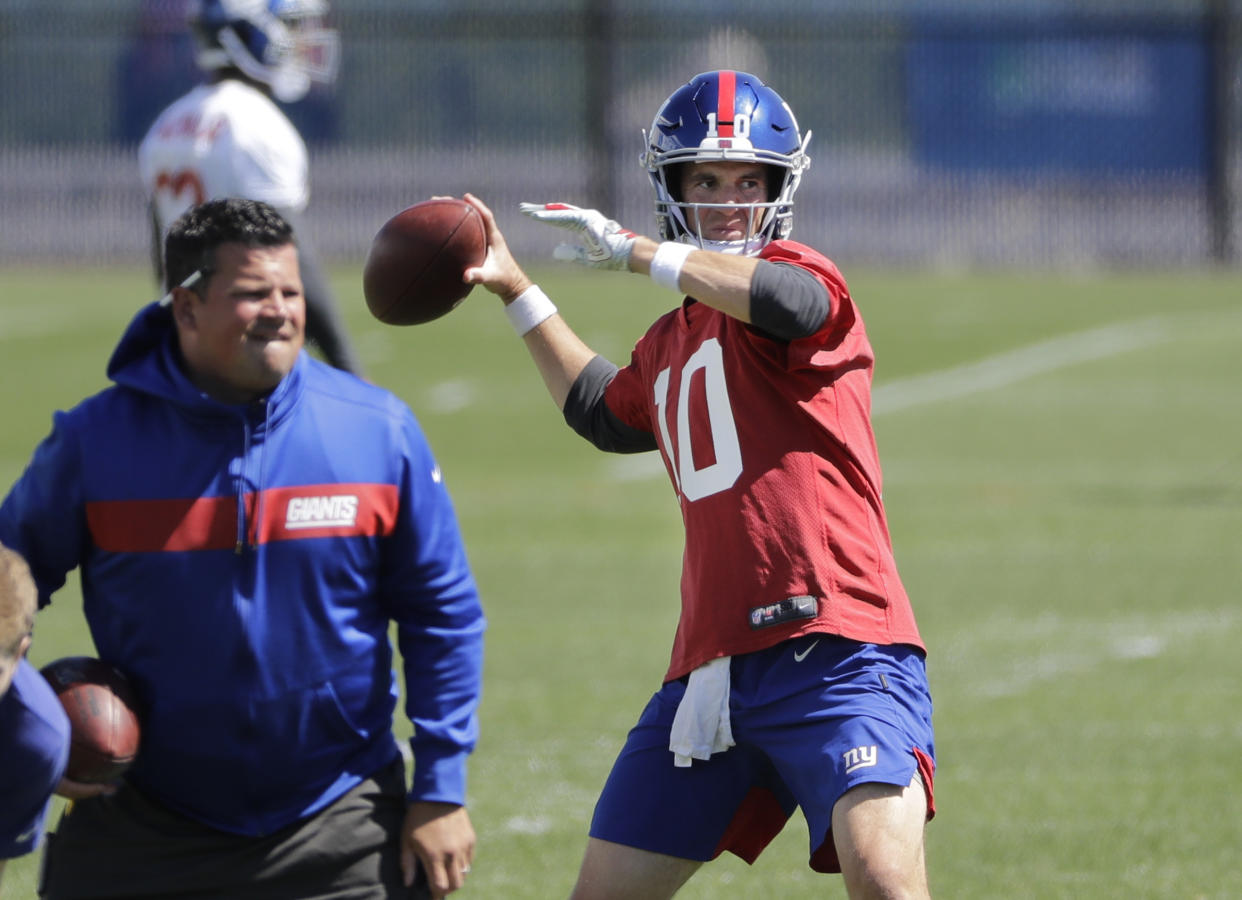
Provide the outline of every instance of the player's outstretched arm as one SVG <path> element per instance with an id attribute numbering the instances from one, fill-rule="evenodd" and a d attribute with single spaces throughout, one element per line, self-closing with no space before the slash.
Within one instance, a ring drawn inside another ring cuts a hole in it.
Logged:
<path id="1" fill-rule="evenodd" d="M 676 278 L 678 291 L 743 322 L 752 323 L 751 310 L 752 282 L 759 260 L 754 257 L 724 254 L 695 249 L 687 253 Z M 630 270 L 638 274 L 651 275 L 652 264 L 662 244 L 647 239 L 643 244 L 637 244 L 630 260 Z"/>
<path id="2" fill-rule="evenodd" d="M 745 322 L 751 323 L 751 284 L 759 260 L 753 257 L 728 255 L 697 249 L 685 244 L 670 242 L 661 243 L 626 229 L 600 212 L 561 202 L 521 204 L 521 212 L 537 221 L 566 230 L 568 237 L 553 251 L 556 258 L 606 270 L 626 271 L 649 276 L 661 286 L 669 287 Z"/>
<path id="3" fill-rule="evenodd" d="M 522 335 L 552 397 L 559 408 L 563 409 L 571 387 L 591 359 L 597 355 L 576 335 L 513 257 L 490 209 L 473 194 L 465 194 L 464 199 L 475 207 L 483 218 L 487 232 L 488 248 L 486 259 L 481 266 L 466 270 L 464 277 L 468 283 L 482 285 L 489 291 L 499 296 L 511 313 L 511 320 Z"/>

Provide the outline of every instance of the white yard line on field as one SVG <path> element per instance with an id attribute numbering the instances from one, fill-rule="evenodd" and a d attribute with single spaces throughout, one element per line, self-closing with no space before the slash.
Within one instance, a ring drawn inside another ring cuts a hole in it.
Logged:
<path id="1" fill-rule="evenodd" d="M 1170 338 L 1170 319 L 1164 316 L 1153 316 L 1072 333 L 992 356 L 979 361 L 881 384 L 873 389 L 873 415 L 887 414 L 1004 387 L 1036 375 L 1146 347 Z M 609 460 L 608 471 L 612 480 L 624 482 L 654 477 L 665 472 L 659 453 L 643 453 Z"/>
<path id="2" fill-rule="evenodd" d="M 1007 698 L 1034 690 L 1044 683 L 1076 676 L 1118 663 L 1154 658 L 1169 652 L 1184 652 L 1204 635 L 1216 634 L 1236 628 L 1239 616 L 1234 610 L 1221 608 L 1188 613 L 1183 610 L 1155 618 L 1143 615 L 1094 623 L 1088 627 L 1082 620 L 1041 616 L 1039 622 L 1045 626 L 1051 621 L 1056 625 L 1055 632 L 1043 635 L 1041 641 L 1057 644 L 1055 648 L 1008 654 L 1004 664 L 995 666 L 987 677 L 979 677 L 977 670 L 989 668 L 979 665 L 980 646 L 991 639 L 977 634 L 972 641 L 959 642 L 945 654 L 951 660 L 970 661 L 972 694 L 987 699 Z"/>
<path id="3" fill-rule="evenodd" d="M 1033 376 L 1147 347 L 1170 338 L 1168 317 L 1154 316 L 1148 318 L 1099 327 L 1050 339 L 956 367 L 901 379 L 877 386 L 873 391 L 873 415 L 889 413 L 1004 387 Z"/>

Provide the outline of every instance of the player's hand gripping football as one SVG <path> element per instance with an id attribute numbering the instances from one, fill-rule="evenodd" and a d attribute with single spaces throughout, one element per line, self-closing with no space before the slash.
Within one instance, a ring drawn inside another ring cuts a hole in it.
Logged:
<path id="1" fill-rule="evenodd" d="M 575 231 L 575 239 L 559 244 L 554 251 L 554 258 L 576 262 L 606 270 L 626 271 L 633 246 L 637 235 L 595 210 L 582 208 L 563 203 L 536 204 L 532 203 L 520 203 L 521 212 L 538 221 Z"/>

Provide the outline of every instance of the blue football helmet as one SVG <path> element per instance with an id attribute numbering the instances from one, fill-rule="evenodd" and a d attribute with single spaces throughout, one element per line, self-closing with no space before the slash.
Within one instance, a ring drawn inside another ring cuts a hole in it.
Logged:
<path id="1" fill-rule="evenodd" d="M 793 113 L 783 99 L 754 75 L 730 69 L 700 73 L 672 94 L 657 112 L 649 133 L 644 134 L 646 149 L 641 159 L 655 189 L 657 221 L 661 237 L 721 252 L 749 255 L 757 254 L 769 241 L 787 238 L 792 230 L 793 196 L 810 161 L 806 151 L 812 133 L 801 136 Z M 768 202 L 750 204 L 751 236 L 736 242 L 707 241 L 698 231 L 696 209 L 715 205 L 681 202 L 678 173 L 681 164 L 720 161 L 759 162 L 768 167 Z"/>
<path id="2" fill-rule="evenodd" d="M 328 84 L 335 79 L 339 58 L 339 38 L 336 31 L 322 25 L 329 8 L 326 0 L 197 0 L 189 21 L 199 43 L 197 62 L 206 72 L 235 67 L 249 78 L 268 86 L 276 98 L 283 102 L 293 102 L 305 96 L 313 81 Z"/>

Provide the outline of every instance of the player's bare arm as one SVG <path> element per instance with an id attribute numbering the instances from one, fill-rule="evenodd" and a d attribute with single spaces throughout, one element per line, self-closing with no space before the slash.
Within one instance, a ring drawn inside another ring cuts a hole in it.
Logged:
<path id="1" fill-rule="evenodd" d="M 731 256 L 700 250 L 692 250 L 684 262 L 677 282 L 683 293 L 734 318 L 751 324 L 751 285 L 755 270 L 760 261 L 752 257 Z M 649 276 L 653 257 L 659 247 L 658 242 L 645 237 L 635 239 L 629 262 L 630 272 Z"/>
<path id="2" fill-rule="evenodd" d="M 757 327 L 778 339 L 791 340 L 815 333 L 826 319 L 832 303 L 824 284 L 808 270 L 795 265 L 775 263 L 757 257 L 765 242 L 754 231 L 760 220 L 736 199 L 754 191 L 760 176 L 746 163 L 719 162 L 695 164 L 685 176 L 688 191 L 701 182 L 701 195 L 723 201 L 705 204 L 696 214 L 700 233 L 659 243 L 630 231 L 600 212 L 561 202 L 520 204 L 520 211 L 537 221 L 563 229 L 570 234 L 554 251 L 554 257 L 601 269 L 648 274 L 656 284 L 692 298 L 735 319 Z M 751 253 L 737 252 L 750 246 Z"/>
<path id="3" fill-rule="evenodd" d="M 587 346 L 558 314 L 552 314 L 524 335 L 523 339 L 557 407 L 563 409 L 571 387 L 586 366 L 597 354 Z M 490 209 L 478 198 L 468 193 L 463 196 L 482 214 L 488 237 L 488 252 L 483 265 L 466 271 L 463 276 L 470 284 L 481 284 L 492 293 L 497 294 L 506 305 L 510 305 L 534 284 L 513 257 Z"/>

